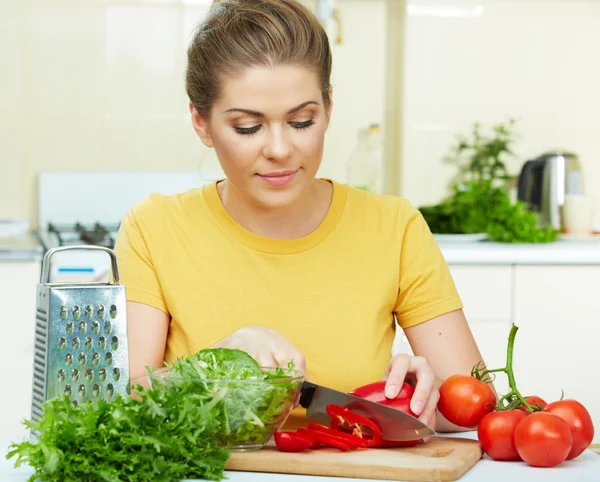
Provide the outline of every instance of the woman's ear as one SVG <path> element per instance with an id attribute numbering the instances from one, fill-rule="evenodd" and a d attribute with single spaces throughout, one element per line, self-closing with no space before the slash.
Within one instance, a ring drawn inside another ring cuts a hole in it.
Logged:
<path id="1" fill-rule="evenodd" d="M 189 107 L 191 115 L 193 127 L 197 134 L 206 146 L 210 148 L 214 147 L 213 141 L 209 131 L 208 122 L 199 114 L 194 105 L 190 101 Z"/>

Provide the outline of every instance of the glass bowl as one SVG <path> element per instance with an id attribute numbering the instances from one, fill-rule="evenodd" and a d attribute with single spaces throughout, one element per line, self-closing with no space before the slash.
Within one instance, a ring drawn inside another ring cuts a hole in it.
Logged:
<path id="1" fill-rule="evenodd" d="M 231 380 L 192 378 L 173 373 L 167 368 L 157 369 L 147 375 L 152 389 L 156 388 L 159 384 L 165 384 L 168 390 L 178 390 L 185 396 L 198 400 L 199 404 L 209 408 L 209 413 L 219 421 L 220 425 L 218 432 L 218 445 L 226 447 L 232 451 L 243 451 L 258 450 L 264 447 L 274 434 L 283 425 L 298 402 L 304 377 L 303 372 L 293 371 L 283 378 L 268 378 L 269 374 L 275 374 L 278 368 L 261 368 L 266 378 Z"/>

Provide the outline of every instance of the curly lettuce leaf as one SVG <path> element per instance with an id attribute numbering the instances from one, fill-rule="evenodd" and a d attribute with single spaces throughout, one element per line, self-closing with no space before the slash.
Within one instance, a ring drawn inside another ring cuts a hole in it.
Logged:
<path id="1" fill-rule="evenodd" d="M 43 407 L 44 415 L 35 422 L 25 421 L 26 426 L 38 432 L 38 440 L 34 443 L 27 441 L 11 444 L 7 459 L 16 456 L 15 467 L 27 462 L 35 471 L 28 481 L 69 482 L 88 480 L 112 482 L 174 481 L 189 478 L 223 479 L 224 467 L 231 453 L 227 449 L 216 444 L 215 439 L 221 431 L 221 422 L 213 406 L 199 404 L 193 396 L 159 387 L 153 390 L 145 390 L 138 385 L 140 400 L 120 395 L 110 402 L 99 400 L 96 406 L 85 403 L 74 407 L 68 396 L 47 400 Z"/>

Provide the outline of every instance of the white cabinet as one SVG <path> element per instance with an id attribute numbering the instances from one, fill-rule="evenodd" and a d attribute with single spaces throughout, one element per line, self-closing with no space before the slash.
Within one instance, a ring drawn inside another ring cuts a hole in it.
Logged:
<path id="1" fill-rule="evenodd" d="M 600 398 L 597 382 L 600 371 L 600 266 L 516 266 L 515 271 L 515 323 L 519 328 L 515 345 L 514 364 L 520 391 L 539 395 L 547 401 L 559 399 L 563 389 L 565 398 L 574 398 L 584 404 L 592 416 L 596 430 L 595 444 L 600 442 Z"/>
<path id="2" fill-rule="evenodd" d="M 26 433 L 24 428 L 20 421 L 30 416 L 31 385 L 32 379 L 34 327 L 35 323 L 36 287 L 39 280 L 41 266 L 39 262 L 0 262 L 0 302 L 1 312 L 0 321 L 2 345 L 0 352 L 0 361 L 3 368 L 3 388 L 0 400 L 0 433 L 8 433 L 13 434 Z"/>
<path id="3" fill-rule="evenodd" d="M 505 366 L 506 356 L 506 342 L 511 326 L 513 303 L 513 291 L 512 287 L 513 269 L 511 265 L 450 265 L 451 272 L 464 306 L 465 315 L 483 358 L 488 368 L 498 368 Z M 505 393 L 508 388 L 507 379 L 500 374 L 496 379 L 494 383 L 496 390 L 500 393 Z"/>

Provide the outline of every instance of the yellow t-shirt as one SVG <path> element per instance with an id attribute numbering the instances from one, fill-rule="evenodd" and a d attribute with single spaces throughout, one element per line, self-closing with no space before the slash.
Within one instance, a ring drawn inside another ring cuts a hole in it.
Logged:
<path id="1" fill-rule="evenodd" d="M 333 181 L 332 203 L 325 218 L 315 231 L 301 239 L 283 240 L 267 238 L 248 231 L 233 220 L 222 205 L 215 183 L 172 196 L 154 194 L 132 208 L 122 223 L 115 248 L 122 282 L 126 285 L 127 299 L 156 307 L 171 316 L 165 355 L 166 362 L 199 351 L 247 325 L 261 325 L 271 327 L 286 336 L 306 357 L 309 376 L 317 383 L 344 391 L 381 379 L 388 364 L 395 334 L 394 313 L 400 326 L 406 328 L 463 307 L 447 266 L 435 240 L 419 211 L 402 198 L 367 193 Z"/>

